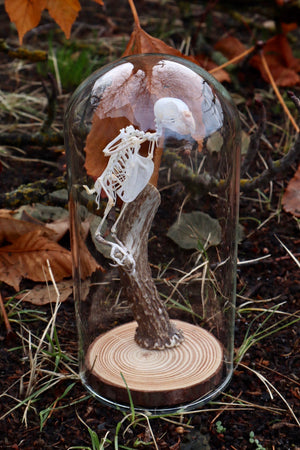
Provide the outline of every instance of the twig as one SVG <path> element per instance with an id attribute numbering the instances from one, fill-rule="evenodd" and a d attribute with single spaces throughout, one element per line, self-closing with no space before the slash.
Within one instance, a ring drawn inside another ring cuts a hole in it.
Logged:
<path id="1" fill-rule="evenodd" d="M 260 140 L 262 136 L 265 131 L 266 121 L 266 111 L 264 106 L 262 102 L 258 100 L 256 100 L 257 105 L 259 105 L 261 109 L 261 117 L 257 128 L 255 133 L 252 137 L 248 150 L 244 159 L 241 168 L 241 177 L 245 175 L 255 158 L 259 149 Z"/>
<path id="2" fill-rule="evenodd" d="M 168 149 L 163 153 L 163 162 L 172 167 L 172 179 L 183 182 L 190 193 L 198 195 L 200 190 L 204 194 L 208 192 L 213 192 L 222 191 L 225 186 L 225 180 L 219 180 L 210 174 L 208 173 L 196 174 L 180 160 L 180 157 Z M 282 176 L 289 167 L 300 159 L 300 135 L 299 133 L 293 146 L 285 156 L 278 160 L 274 161 L 270 161 L 268 168 L 266 169 L 259 175 L 250 180 L 242 178 L 240 182 L 240 189 L 244 192 L 249 192 L 264 186 L 278 174 Z"/>
<path id="3" fill-rule="evenodd" d="M 300 98 L 297 97 L 294 93 L 295 92 L 289 91 L 287 93 L 291 99 L 294 103 L 299 113 L 300 113 Z"/>
<path id="4" fill-rule="evenodd" d="M 8 335 L 12 333 L 13 333 L 13 331 L 10 325 L 10 324 L 5 308 L 2 297 L 1 292 L 0 295 L 0 306 L 1 314 L 2 314 L 5 325 L 7 332 Z"/>
<path id="5" fill-rule="evenodd" d="M 276 238 L 282 246 L 287 252 L 288 254 L 293 260 L 300 269 L 300 263 L 297 259 L 292 253 L 278 237 L 279 236 L 275 235 Z"/>
<path id="6" fill-rule="evenodd" d="M 37 158 L 30 158 L 19 156 L 14 155 L 10 153 L 9 154 L 9 150 L 20 150 L 20 149 L 7 146 L 6 148 L 8 152 L 3 151 L 3 154 L 1 151 L 1 155 L 2 163 L 5 158 L 13 160 L 20 162 L 29 163 L 39 163 L 51 166 L 57 168 L 59 167 L 59 164 L 55 162 L 44 160 Z M 21 153 L 25 153 L 23 152 L 21 151 Z"/>
<path id="7" fill-rule="evenodd" d="M 248 370 L 255 374 L 262 381 L 266 387 L 271 397 L 271 399 L 273 399 L 273 395 L 271 390 L 274 390 L 287 407 L 289 411 L 293 417 L 299 427 L 300 427 L 300 422 L 289 403 L 288 402 L 282 394 L 277 390 L 273 384 L 266 379 L 263 375 L 247 366 L 242 363 L 239 363 L 240 366 L 243 367 Z"/>
<path id="8" fill-rule="evenodd" d="M 263 260 L 270 258 L 271 254 L 268 254 L 261 257 L 250 260 L 240 261 L 240 259 L 237 263 L 238 266 L 254 264 L 259 263 Z"/>
<path id="9" fill-rule="evenodd" d="M 242 179 L 240 183 L 240 187 L 243 192 L 248 192 L 258 188 L 264 186 L 272 180 L 277 174 L 281 173 L 281 175 L 289 168 L 291 164 L 295 162 L 297 163 L 300 158 L 300 132 L 293 146 L 285 156 L 278 160 L 270 162 L 270 166 L 259 175 L 251 180 Z"/>
<path id="10" fill-rule="evenodd" d="M 133 15 L 134 20 L 136 27 L 140 28 L 140 23 L 137 11 L 135 7 L 134 1 L 132 0 L 128 0 L 129 5 L 132 13 Z"/>
<path id="11" fill-rule="evenodd" d="M 291 122 L 297 133 L 299 133 L 300 130 L 292 115 L 291 114 L 284 101 L 277 86 L 270 70 L 264 54 L 262 49 L 260 53 L 262 64 L 264 68 L 276 95 L 279 101 L 282 106 L 284 111 L 288 117 Z"/>
<path id="12" fill-rule="evenodd" d="M 227 66 L 237 62 L 255 51 L 256 47 L 254 46 L 251 47 L 240 54 L 228 61 L 227 61 L 221 65 L 216 67 L 209 71 L 210 74 L 212 74 L 219 71 L 220 70 L 227 67 Z"/>

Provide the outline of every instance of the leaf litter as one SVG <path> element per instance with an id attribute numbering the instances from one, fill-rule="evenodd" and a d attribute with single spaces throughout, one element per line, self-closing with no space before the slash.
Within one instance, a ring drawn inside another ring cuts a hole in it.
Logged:
<path id="1" fill-rule="evenodd" d="M 275 364 L 277 369 L 281 358 L 282 361 L 284 355 L 289 355 L 284 357 L 284 362 L 281 368 L 284 372 L 284 366 L 289 373 L 294 370 L 292 365 L 293 351 L 287 346 L 287 342 L 285 342 L 286 336 L 279 336 L 277 339 L 276 335 L 271 344 L 267 342 L 263 347 L 257 345 L 255 350 L 251 355 L 251 360 L 247 361 L 248 364 L 259 364 L 259 361 L 265 365 L 267 357 L 267 363 L 271 365 Z M 249 410 L 244 414 L 238 411 L 234 421 L 230 420 L 230 413 L 228 413 L 228 406 L 223 406 L 226 404 L 222 402 L 217 414 L 223 413 L 222 418 L 225 427 L 230 428 L 230 435 L 227 433 L 225 437 L 226 438 L 226 444 L 234 449 L 238 442 L 242 445 L 242 433 L 245 437 L 245 424 L 252 426 L 252 422 L 257 424 L 257 420 L 254 422 L 253 416 L 259 417 L 259 412 L 257 408 L 254 415 L 250 410 L 251 418 L 249 422 Z M 58 433 L 60 428 L 60 424 L 59 420 L 61 420 L 65 429 L 69 425 L 74 432 L 71 438 L 83 439 L 83 430 L 75 430 L 74 425 L 74 420 L 76 420 L 70 409 L 66 415 L 61 409 L 59 414 L 55 414 L 55 405 L 53 408 L 53 416 L 51 419 L 55 425 L 55 431 L 53 434 L 53 425 L 49 428 L 52 432 L 51 436 L 49 432 L 39 435 L 43 438 L 47 440 L 36 444 L 43 446 L 52 442 L 52 433 L 54 441 L 60 442 L 63 447 L 66 443 L 65 439 L 66 433 L 62 439 Z M 279 442 L 287 448 L 288 448 L 287 440 L 291 443 L 292 437 L 285 433 L 284 427 L 289 426 L 290 430 L 293 425 L 286 420 L 286 421 L 276 418 L 275 421 L 279 431 L 276 433 L 275 426 L 270 428 L 270 435 L 268 435 L 267 427 L 265 427 L 265 432 L 264 441 L 268 441 L 271 446 L 271 443 Z M 107 412 L 107 408 L 102 410 L 98 405 L 94 405 L 92 401 L 89 400 L 87 405 L 85 404 L 83 408 L 83 413 L 89 416 L 88 420 L 90 425 L 96 427 L 100 427 L 102 423 L 99 426 L 99 410 L 104 423 L 104 427 L 107 427 L 111 420 L 111 411 Z M 237 393 L 242 389 L 245 397 L 253 394 L 255 388 L 257 390 L 256 384 L 251 390 L 251 378 L 246 376 L 243 370 L 237 370 L 230 388 Z M 263 250 L 262 248 L 270 245 L 270 237 L 267 229 L 265 226 L 262 230 L 265 241 L 264 243 L 260 241 L 258 235 L 256 240 L 251 242 L 252 247 L 249 248 L 250 243 L 248 242 L 247 255 L 252 252 L 257 253 Z M 281 291 L 282 295 L 286 295 L 289 291 L 288 287 L 289 277 L 284 271 L 284 265 L 280 265 L 281 267 L 276 270 L 278 284 L 282 282 Z M 266 270 L 266 266 L 261 266 L 260 275 L 264 278 L 263 289 L 259 289 L 258 294 L 259 296 L 264 295 L 269 283 L 270 271 Z M 254 290 L 258 287 L 252 284 L 258 281 L 257 270 L 252 274 L 251 268 L 247 273 L 241 273 L 239 277 L 247 276 L 251 286 Z M 213 436 L 214 433 L 211 433 L 210 445 L 211 443 L 216 441 L 216 447 L 209 447 L 212 448 L 220 448 L 221 445 L 225 446 L 224 440 L 224 436 Z M 202 426 L 210 421 L 212 417 L 211 414 L 207 417 L 205 411 L 201 411 L 201 420 L 195 423 Z M 260 416 L 266 423 L 270 423 L 270 418 L 266 415 L 272 410 L 267 408 Z M 282 376 L 278 371 L 276 381 L 283 381 Z M 164 428 L 159 435 L 165 435 L 166 440 L 169 440 Z M 8 432 L 10 435 L 13 429 L 12 422 L 11 421 Z M 278 286 L 272 282 L 272 289 L 278 290 Z M 272 358 L 276 346 L 276 354 L 274 362 Z M 255 212 L 251 211 L 251 215 L 259 214 L 259 210 Z M 290 303 L 294 297 L 290 290 Z M 288 386 L 285 386 L 285 390 L 288 395 L 289 390 Z M 240 395 L 239 393 L 236 401 L 241 402 Z M 97 411 L 96 418 L 93 417 L 93 411 Z M 279 225 L 277 223 L 273 223 L 274 228 Z M 243 443 L 247 448 L 247 444 L 243 438 Z M 185 448 L 185 444 L 183 442 L 181 449 Z M 286 285 L 285 290 L 283 294 L 283 285 Z M 240 287 L 244 286 L 240 279 Z M 237 322 L 237 328 L 239 328 L 241 324 Z M 168 448 L 168 444 L 166 442 L 166 446 L 161 448 Z M 231 439 L 230 444 L 227 440 L 230 437 Z M 255 406 L 252 402 L 252 411 Z M 266 401 L 262 397 L 261 402 Z M 12 443 L 16 441 L 14 436 Z M 31 436 L 30 437 L 30 443 L 32 443 Z M 295 437 L 296 440 L 296 434 L 292 433 Z M 73 317 L 72 313 L 69 317 Z M 283 389 L 283 385 L 281 385 L 281 389 Z M 233 423 L 233 427 L 229 426 Z M 259 430 L 258 433 L 263 434 Z M 69 334 L 67 339 L 70 339 Z M 246 243 L 244 247 L 247 248 Z M 29 434 L 32 435 L 31 430 Z M 242 369 L 241 367 L 237 369 Z"/>
<path id="2" fill-rule="evenodd" d="M 70 251 L 58 243 L 69 229 L 69 222 L 62 207 L 60 212 L 64 217 L 55 221 L 50 224 L 44 224 L 37 219 L 30 215 L 22 209 L 18 214 L 27 220 L 21 220 L 15 219 L 11 211 L 5 210 L 0 210 L 0 241 L 2 245 L 0 248 L 0 280 L 11 286 L 18 292 L 22 279 L 29 279 L 35 282 L 42 282 L 51 281 L 50 275 L 46 269 L 49 260 L 56 283 L 72 276 L 72 257 Z M 84 245 L 80 245 L 81 256 L 83 263 L 83 269 L 82 278 L 84 279 L 90 276 L 96 269 L 100 267 Z M 58 207 L 53 210 L 47 206 L 47 213 L 46 217 L 53 216 L 58 217 Z M 41 214 L 38 206 L 35 216 L 41 218 L 41 215 L 45 220 L 45 208 Z M 88 223 L 86 221 L 83 235 L 86 235 Z"/>

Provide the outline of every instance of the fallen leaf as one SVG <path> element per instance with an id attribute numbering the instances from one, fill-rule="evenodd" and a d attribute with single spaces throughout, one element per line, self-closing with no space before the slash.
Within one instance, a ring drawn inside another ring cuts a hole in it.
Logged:
<path id="1" fill-rule="evenodd" d="M 268 40 L 264 46 L 263 51 L 274 80 L 278 86 L 292 86 L 298 84 L 300 81 L 300 77 L 298 73 L 300 70 L 300 59 L 294 57 L 286 35 L 282 34 L 279 34 Z M 251 65 L 259 70 L 264 80 L 269 82 L 269 78 L 262 64 L 260 55 L 256 55 L 249 60 Z"/>
<path id="2" fill-rule="evenodd" d="M 53 231 L 53 240 L 55 235 L 55 240 L 58 241 L 62 239 L 62 238 L 66 233 L 69 229 L 69 219 L 68 217 L 49 223 L 45 224 L 45 228 L 49 230 Z"/>
<path id="3" fill-rule="evenodd" d="M 298 84 L 300 81 L 300 76 L 297 74 L 300 70 L 300 59 L 294 57 L 286 35 L 282 33 L 274 36 L 265 43 L 263 50 L 266 60 L 275 81 L 278 86 L 292 86 Z M 214 48 L 219 51 L 230 60 L 245 52 L 246 48 L 238 39 L 232 36 L 229 36 L 218 41 Z M 249 64 L 253 67 L 260 71 L 262 77 L 266 82 L 270 82 L 269 78 L 263 66 L 259 53 L 250 59 Z"/>
<path id="4" fill-rule="evenodd" d="M 5 0 L 5 9 L 9 17 L 11 22 L 15 23 L 18 32 L 20 43 L 22 43 L 23 38 L 26 32 L 37 26 L 40 20 L 42 11 L 46 8 L 47 0 Z"/>
<path id="5" fill-rule="evenodd" d="M 30 232 L 34 230 L 39 231 L 45 236 L 49 238 L 55 239 L 55 232 L 51 230 L 46 228 L 44 225 L 40 225 L 36 224 L 26 221 L 18 220 L 11 217 L 0 217 L 0 244 L 5 241 L 12 243 L 21 236 Z"/>
<path id="6" fill-rule="evenodd" d="M 218 220 L 211 217 L 207 214 L 199 211 L 195 211 L 191 213 L 181 214 L 180 218 L 171 226 L 167 234 L 167 236 L 173 240 L 176 244 L 185 249 L 193 249 L 191 248 L 199 249 L 199 243 L 206 248 L 213 245 L 218 245 L 221 239 L 221 228 Z"/>
<path id="7" fill-rule="evenodd" d="M 8 210 L 0 210 L 0 242 L 11 242 L 12 244 L 0 248 L 0 279 L 18 290 L 20 281 L 23 277 L 28 278 L 34 281 L 46 281 L 43 270 L 40 266 L 45 266 L 48 258 L 52 267 L 55 263 L 55 279 L 57 280 L 70 276 L 72 272 L 71 265 L 71 257 L 70 252 L 57 244 L 56 241 L 60 240 L 69 229 L 69 219 L 68 215 L 61 219 L 48 224 L 44 224 L 33 218 L 20 209 L 16 211 L 16 216 L 24 217 L 30 220 L 18 220 L 12 217 L 15 212 Z M 83 280 L 88 277 L 97 269 L 103 270 L 90 253 L 87 248 L 84 242 L 89 230 L 89 222 L 87 219 L 82 225 L 79 246 L 81 265 L 81 276 Z M 35 273 L 36 269 L 35 264 L 39 264 L 41 272 Z M 64 263 L 63 258 L 66 258 L 67 267 Z M 59 270 L 60 265 L 62 266 L 62 274 Z M 32 219 L 38 223 L 32 222 Z"/>
<path id="8" fill-rule="evenodd" d="M 70 36 L 71 28 L 81 8 L 79 0 L 5 0 L 5 9 L 9 17 L 11 22 L 15 23 L 18 33 L 21 45 L 25 34 L 25 33 L 38 25 L 40 21 L 42 11 L 47 8 L 50 15 L 60 27 L 68 39 Z M 100 5 L 103 6 L 103 0 L 93 0 Z"/>
<path id="9" fill-rule="evenodd" d="M 10 218 L 14 215 L 14 211 L 7 209 L 0 209 L 0 217 L 6 217 Z"/>
<path id="10" fill-rule="evenodd" d="M 22 297 L 18 296 L 20 298 L 24 301 L 32 304 L 41 306 L 50 303 L 57 301 L 57 293 L 54 285 L 37 285 L 25 295 L 22 295 Z M 72 294 L 73 288 L 73 280 L 66 280 L 60 282 L 55 285 L 60 294 L 59 299 L 60 302 L 64 302 Z"/>
<path id="11" fill-rule="evenodd" d="M 48 222 L 52 222 L 58 220 L 68 217 L 68 211 L 62 207 L 45 205 L 40 203 L 35 203 L 33 206 L 29 205 L 22 206 L 13 212 L 14 217 L 20 219 L 24 219 L 24 213 L 32 218 L 44 223 Z"/>
<path id="12" fill-rule="evenodd" d="M 34 230 L 16 239 L 13 244 L 0 248 L 0 280 L 19 290 L 19 285 L 22 278 L 27 278 L 38 282 L 50 280 L 50 275 L 46 269 L 47 265 L 47 260 L 49 260 L 55 281 L 59 281 L 72 275 L 72 268 L 71 253 L 53 241 L 44 236 L 41 230 Z"/>
<path id="13" fill-rule="evenodd" d="M 28 206 L 30 205 L 22 206 L 14 211 L 14 218 L 41 225 L 48 230 L 53 230 L 53 236 L 50 235 L 53 240 L 58 241 L 64 236 L 69 229 L 69 213 L 65 208 L 53 206 L 44 205 L 37 202 L 34 206 Z"/>
<path id="14" fill-rule="evenodd" d="M 156 53 L 167 54 L 180 57 L 191 61 L 199 65 L 197 61 L 194 57 L 190 56 L 183 55 L 180 51 L 168 45 L 161 40 L 152 36 L 143 30 L 139 24 L 135 23 L 134 29 L 131 35 L 130 39 L 122 56 L 124 57 L 126 56 L 139 54 L 146 53 Z"/>
<path id="15" fill-rule="evenodd" d="M 250 145 L 251 139 L 249 134 L 243 130 L 242 129 L 241 136 L 241 155 L 246 155 Z"/>
<path id="16" fill-rule="evenodd" d="M 246 48 L 241 42 L 241 41 L 233 36 L 228 36 L 226 37 L 225 37 L 220 40 L 215 44 L 214 49 L 220 52 L 229 60 L 230 60 L 245 52 Z"/>
<path id="17" fill-rule="evenodd" d="M 288 34 L 287 33 L 294 30 L 298 28 L 298 26 L 297 22 L 294 22 L 290 23 L 281 23 L 281 29 L 284 34 Z"/>
<path id="18" fill-rule="evenodd" d="M 68 38 L 70 37 L 71 29 L 72 25 L 74 22 L 81 8 L 79 0 L 47 0 L 47 8 L 50 15 L 60 27 Z"/>
<path id="19" fill-rule="evenodd" d="M 290 181 L 286 189 L 282 198 L 282 202 L 283 208 L 286 212 L 290 213 L 297 217 L 300 217 L 300 164 L 294 176 Z"/>
<path id="20" fill-rule="evenodd" d="M 58 242 L 65 235 L 69 228 L 69 217 L 68 212 L 64 208 L 56 207 L 49 206 L 40 204 L 36 204 L 33 208 L 27 205 L 25 207 L 23 206 L 13 212 L 13 217 L 21 222 L 22 221 L 27 223 L 27 230 L 26 228 L 19 234 L 24 234 L 29 231 L 31 231 L 28 224 L 30 223 L 36 225 L 38 225 L 45 230 L 45 235 L 49 235 L 50 238 Z M 53 230 L 52 236 L 48 231 Z M 0 222 L 0 234 L 1 232 L 1 220 Z M 59 217 L 59 219 L 54 220 L 55 217 Z M 1 233 L 0 235 L 0 244 L 1 242 Z M 53 220 L 49 223 L 48 222 L 49 220 Z"/>

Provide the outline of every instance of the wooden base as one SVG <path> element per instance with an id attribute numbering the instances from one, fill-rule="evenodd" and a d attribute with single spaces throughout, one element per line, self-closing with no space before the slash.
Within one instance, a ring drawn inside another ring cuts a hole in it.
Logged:
<path id="1" fill-rule="evenodd" d="M 182 330 L 184 337 L 184 342 L 175 348 L 163 350 L 145 350 L 133 341 L 137 323 L 132 322 L 119 326 L 95 339 L 89 348 L 86 357 L 86 365 L 90 372 L 87 380 L 91 387 L 102 396 L 117 402 L 128 402 L 128 393 L 121 375 L 123 375 L 132 396 L 135 406 L 152 407 L 172 406 L 193 401 L 213 391 L 222 378 L 223 358 L 223 351 L 221 343 L 210 333 L 203 328 L 181 321 L 174 321 L 177 328 Z"/>

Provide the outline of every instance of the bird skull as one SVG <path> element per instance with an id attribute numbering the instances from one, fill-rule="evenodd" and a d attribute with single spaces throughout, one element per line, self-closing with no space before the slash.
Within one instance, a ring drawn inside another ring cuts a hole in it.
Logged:
<path id="1" fill-rule="evenodd" d="M 163 97 L 156 101 L 154 105 L 154 113 L 157 132 L 160 136 L 164 127 L 175 132 L 182 135 L 188 135 L 195 131 L 195 122 L 192 113 L 186 103 L 181 100 L 177 98 L 167 97 Z"/>

